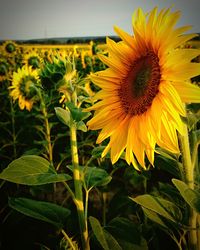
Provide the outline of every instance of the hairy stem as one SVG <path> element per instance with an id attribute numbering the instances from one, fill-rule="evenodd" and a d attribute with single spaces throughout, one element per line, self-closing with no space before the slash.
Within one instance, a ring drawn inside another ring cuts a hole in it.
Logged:
<path id="1" fill-rule="evenodd" d="M 194 189 L 194 164 L 192 164 L 191 156 L 189 139 L 187 126 L 184 123 L 184 136 L 180 136 L 180 142 L 182 157 L 183 166 L 185 173 L 185 182 L 188 184 L 189 188 Z M 190 250 L 196 250 L 197 248 L 197 233 L 196 229 L 197 225 L 197 213 L 191 208 L 190 207 L 189 221 L 189 225 L 191 229 L 189 232 L 189 244 Z"/>
<path id="2" fill-rule="evenodd" d="M 82 246 L 83 249 L 89 249 L 88 234 L 88 232 L 86 226 L 86 219 L 84 213 L 83 196 L 81 179 L 81 175 L 79 167 L 78 151 L 77 144 L 77 135 L 76 126 L 75 122 L 72 122 L 70 128 L 71 149 L 72 158 L 73 170 L 74 183 L 75 191 L 75 198 L 76 202 L 75 202 L 77 209 L 79 221 L 80 229 L 81 232 Z"/>
<path id="3" fill-rule="evenodd" d="M 17 153 L 16 146 L 17 140 L 15 139 L 17 139 L 15 128 L 15 114 L 13 104 L 11 99 L 10 99 L 11 115 L 12 132 L 13 144 L 13 156 L 15 160 L 17 157 Z"/>
<path id="4" fill-rule="evenodd" d="M 41 109 L 44 119 L 44 123 L 46 132 L 45 134 L 45 138 L 47 142 L 48 148 L 47 150 L 48 154 L 48 159 L 53 166 L 53 151 L 51 139 L 51 133 L 48 117 L 48 115 L 45 102 L 41 93 L 41 90 L 39 89 L 37 89 L 38 94 L 40 99 L 41 105 Z"/>

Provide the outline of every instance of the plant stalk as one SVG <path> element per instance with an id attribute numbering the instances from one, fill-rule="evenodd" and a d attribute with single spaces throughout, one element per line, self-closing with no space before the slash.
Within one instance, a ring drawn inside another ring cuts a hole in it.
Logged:
<path id="1" fill-rule="evenodd" d="M 180 146 L 182 155 L 182 159 L 183 167 L 185 174 L 185 180 L 184 180 L 187 184 L 189 188 L 194 189 L 194 164 L 192 164 L 189 138 L 187 125 L 184 124 L 184 136 L 180 135 Z M 189 232 L 188 238 L 189 240 L 189 249 L 192 250 L 196 250 L 198 249 L 197 242 L 197 229 L 196 231 L 197 225 L 197 213 L 191 208 L 190 207 L 189 218 L 189 226 L 191 229 Z"/>
<path id="2" fill-rule="evenodd" d="M 48 154 L 48 158 L 49 162 L 53 165 L 53 150 L 51 140 L 51 133 L 49 124 L 48 115 L 46 108 L 46 106 L 40 89 L 37 89 L 38 94 L 40 99 L 41 105 L 41 109 L 43 114 L 45 127 L 46 130 L 45 137 L 46 140 L 48 145 L 48 151 L 47 149 Z"/>
<path id="3" fill-rule="evenodd" d="M 86 226 L 86 219 L 84 213 L 83 196 L 81 179 L 81 175 L 79 167 L 78 151 L 77 144 L 77 133 L 76 126 L 75 122 L 72 122 L 70 128 L 71 149 L 72 158 L 73 170 L 74 183 L 75 191 L 75 197 L 76 201 L 75 203 L 77 208 L 79 223 L 81 233 L 82 247 L 85 250 L 87 249 L 88 250 L 90 249 L 88 239 L 88 232 Z"/>
<path id="4" fill-rule="evenodd" d="M 17 157 L 17 149 L 16 151 L 17 138 L 15 128 L 15 113 L 12 101 L 10 98 L 11 115 L 12 132 L 13 142 L 13 156 L 15 160 Z"/>

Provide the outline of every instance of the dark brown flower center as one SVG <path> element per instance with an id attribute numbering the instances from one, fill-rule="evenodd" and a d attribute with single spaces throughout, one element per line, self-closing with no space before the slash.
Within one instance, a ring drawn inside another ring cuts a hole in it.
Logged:
<path id="1" fill-rule="evenodd" d="M 123 79 L 118 93 L 121 101 L 122 106 L 126 113 L 132 115 L 132 116 L 136 115 L 140 115 L 147 111 L 158 92 L 158 87 L 160 83 L 161 75 L 160 70 L 159 59 L 157 55 L 153 51 L 149 51 L 143 56 L 135 60 L 132 64 L 127 76 Z"/>

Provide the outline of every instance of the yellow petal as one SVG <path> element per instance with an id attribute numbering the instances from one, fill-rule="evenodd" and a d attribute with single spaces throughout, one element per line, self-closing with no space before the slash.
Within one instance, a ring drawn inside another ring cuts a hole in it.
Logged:
<path id="1" fill-rule="evenodd" d="M 116 163 L 124 150 L 126 146 L 127 142 L 127 131 L 129 123 L 129 119 L 124 119 L 119 126 L 114 132 L 111 136 L 111 137 L 110 141 L 112 145 L 111 150 L 111 158 L 112 164 Z"/>
<path id="2" fill-rule="evenodd" d="M 182 101 L 186 103 L 200 103 L 200 87 L 197 86 L 188 82 L 176 82 L 173 84 L 175 89 L 176 89 L 179 94 Z"/>
<path id="3" fill-rule="evenodd" d="M 169 83 L 165 82 L 165 83 L 160 84 L 160 88 L 159 88 L 161 92 L 162 93 L 170 100 L 172 104 L 179 113 L 180 115 L 185 116 L 186 116 L 186 113 L 185 108 L 183 104 L 179 95 L 174 87 Z"/>
<path id="4" fill-rule="evenodd" d="M 122 76 L 125 75 L 126 72 L 125 69 L 124 65 L 118 60 L 117 62 L 117 60 L 113 60 L 112 58 L 104 56 L 104 55 L 99 54 L 98 56 L 100 60 L 115 71 L 119 73 L 118 74 L 120 73 Z"/>
<path id="5" fill-rule="evenodd" d="M 114 26 L 114 28 L 115 32 L 119 35 L 124 42 L 133 49 L 135 50 L 135 41 L 133 37 L 133 36 L 130 35 L 118 27 L 116 26 Z"/>
<path id="6" fill-rule="evenodd" d="M 124 116 L 114 116 L 112 117 L 107 122 L 106 120 L 106 124 L 101 131 L 98 137 L 96 142 L 99 143 L 100 143 L 107 138 L 113 134 L 113 133 L 123 120 L 124 120 Z"/>

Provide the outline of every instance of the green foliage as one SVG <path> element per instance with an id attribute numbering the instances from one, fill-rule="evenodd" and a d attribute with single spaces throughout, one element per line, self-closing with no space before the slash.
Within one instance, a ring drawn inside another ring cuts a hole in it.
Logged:
<path id="1" fill-rule="evenodd" d="M 198 213 L 200 213 L 200 194 L 197 190 L 193 190 L 190 188 L 189 188 L 187 184 L 182 181 L 181 181 L 177 179 L 172 179 L 173 184 L 174 184 L 179 191 L 181 195 L 188 204 L 190 206 Z"/>
<path id="2" fill-rule="evenodd" d="M 62 108 L 60 107 L 56 107 L 55 110 L 56 114 L 58 118 L 63 124 L 68 126 L 69 128 L 70 126 L 70 111 Z"/>
<path id="3" fill-rule="evenodd" d="M 70 210 L 68 210 L 68 209 L 49 202 L 39 201 L 34 200 L 25 198 L 9 198 L 9 206 L 21 213 L 22 213 L 27 216 L 29 216 L 33 218 L 47 222 L 54 225 L 55 226 L 59 229 L 63 228 L 65 226 L 66 222 L 67 219 L 70 214 Z"/>
<path id="4" fill-rule="evenodd" d="M 147 250 L 147 244 L 145 240 L 141 235 L 141 233 L 140 228 L 138 224 L 131 221 L 125 218 L 121 217 L 116 217 L 108 224 L 106 228 L 115 238 L 118 242 L 122 249 L 128 249 Z"/>
<path id="5" fill-rule="evenodd" d="M 152 211 L 156 213 L 173 222 L 177 223 L 181 221 L 182 219 L 182 215 L 181 211 L 174 203 L 162 198 L 151 196 L 153 195 L 144 194 L 146 195 L 142 195 L 135 197 L 137 198 L 131 198 L 132 200 L 143 207 Z"/>
<path id="6" fill-rule="evenodd" d="M 67 102 L 66 105 L 67 107 L 70 111 L 71 117 L 73 121 L 78 122 L 82 121 L 89 117 L 92 114 L 89 112 L 84 112 L 82 108 L 78 108 L 71 102 Z"/>
<path id="7" fill-rule="evenodd" d="M 95 167 L 86 167 L 83 171 L 83 176 L 84 186 L 86 190 L 90 190 L 95 187 L 101 186 L 105 186 L 106 185 L 111 181 L 112 177 L 103 169 L 102 169 Z"/>
<path id="8" fill-rule="evenodd" d="M 104 250 L 109 250 L 109 247 L 106 239 L 105 234 L 98 220 L 95 218 L 91 216 L 90 215 L 89 219 L 92 229 L 92 230 L 98 241 L 101 245 Z"/>
<path id="9" fill-rule="evenodd" d="M 39 156 L 31 155 L 26 155 L 17 159 L 10 163 L 6 169 L 0 174 L 1 179 L 20 184 L 29 185 L 39 185 L 51 183 L 61 182 L 70 180 L 71 178 L 69 175 L 65 174 L 57 174 L 57 173 L 51 164 L 45 159 Z"/>

